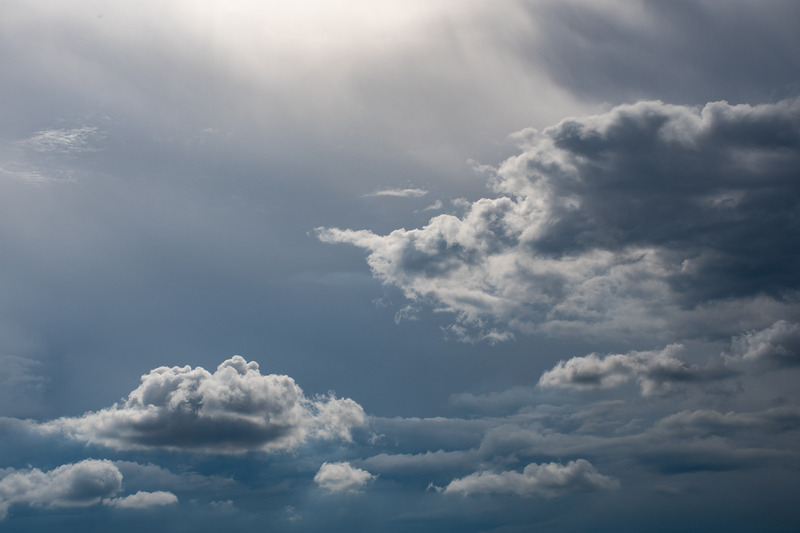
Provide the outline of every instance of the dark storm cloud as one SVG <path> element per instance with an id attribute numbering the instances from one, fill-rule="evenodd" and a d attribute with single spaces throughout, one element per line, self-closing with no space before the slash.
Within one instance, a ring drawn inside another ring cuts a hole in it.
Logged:
<path id="1" fill-rule="evenodd" d="M 241 453 L 258 450 L 270 451 L 291 449 L 303 443 L 309 438 L 351 440 L 351 430 L 364 424 L 366 419 L 363 409 L 351 399 L 339 399 L 332 395 L 307 398 L 291 377 L 271 374 L 262 376 L 257 363 L 244 361 L 239 355 L 221 363 L 213 374 L 200 367 L 159 367 L 141 378 L 142 384 L 129 395 L 124 403 L 76 418 L 63 418 L 40 425 L 42 431 L 61 431 L 73 438 L 121 449 L 159 448 L 224 453 Z"/>
<path id="2" fill-rule="evenodd" d="M 554 79 L 567 89 L 586 98 L 616 103 L 655 96 L 682 103 L 727 99 L 738 102 L 782 98 L 797 90 L 800 79 L 800 42 L 795 23 L 800 17 L 800 7 L 792 0 L 768 0 L 764 2 L 743 0 L 721 3 L 710 1 L 683 1 L 666 3 L 654 0 L 618 4 L 609 2 L 552 2 L 530 6 L 532 15 L 548 21 L 542 25 L 536 43 L 525 50 L 526 54 L 541 59 Z"/>
<path id="3" fill-rule="evenodd" d="M 567 119 L 545 130 L 520 132 L 523 153 L 500 164 L 491 187 L 501 196 L 477 200 L 463 217 L 441 214 L 419 229 L 397 230 L 383 236 L 365 230 L 317 229 L 321 241 L 352 243 L 366 250 L 371 271 L 385 283 L 398 286 L 413 302 L 426 302 L 456 315 L 455 331 L 476 339 L 505 340 L 509 330 L 635 335 L 731 335 L 748 327 L 764 327 L 766 320 L 797 314 L 800 228 L 795 208 L 800 202 L 800 99 L 755 106 L 714 102 L 699 108 L 645 102 L 617 107 L 601 115 Z"/>

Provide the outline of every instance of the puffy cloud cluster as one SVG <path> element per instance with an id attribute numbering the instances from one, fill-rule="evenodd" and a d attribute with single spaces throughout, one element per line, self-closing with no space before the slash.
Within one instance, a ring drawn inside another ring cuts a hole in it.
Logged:
<path id="1" fill-rule="evenodd" d="M 674 383 L 715 379 L 729 374 L 721 368 L 712 369 L 689 364 L 680 355 L 686 350 L 682 344 L 672 344 L 661 350 L 643 351 L 633 351 L 626 354 L 611 354 L 602 357 L 594 353 L 585 356 L 559 361 L 554 368 L 543 373 L 538 382 L 540 386 L 573 389 L 603 389 L 616 387 L 632 380 L 639 383 L 643 395 L 647 396 L 669 388 Z"/>
<path id="2" fill-rule="evenodd" d="M 458 317 L 452 331 L 465 338 L 504 340 L 511 332 L 537 329 L 563 334 L 579 329 L 607 335 L 671 335 L 677 330 L 731 335 L 728 324 L 757 328 L 798 311 L 800 257 L 794 251 L 800 235 L 795 209 L 800 199 L 800 99 L 756 106 L 710 103 L 701 108 L 646 102 L 619 106 L 602 115 L 567 119 L 541 132 L 530 130 L 518 134 L 524 152 L 500 165 L 491 184 L 497 196 L 472 202 L 464 216 L 438 215 L 421 228 L 378 235 L 366 230 L 318 228 L 318 237 L 325 242 L 353 244 L 367 251 L 369 267 L 382 282 L 399 287 L 413 302 L 427 302 Z"/>
<path id="3" fill-rule="evenodd" d="M 558 463 L 530 464 L 524 468 L 522 472 L 510 471 L 495 473 L 482 471 L 452 481 L 444 488 L 444 493 L 478 494 L 482 493 L 511 494 L 519 496 L 528 496 L 553 497 L 566 493 L 582 491 L 611 490 L 618 489 L 620 485 L 618 480 L 598 473 L 594 466 L 584 459 L 579 459 L 563 465 Z"/>
<path id="4" fill-rule="evenodd" d="M 312 438 L 351 440 L 351 428 L 365 424 L 366 416 L 360 405 L 349 399 L 338 399 L 333 394 L 309 399 L 291 377 L 280 375 L 261 375 L 257 362 L 248 362 L 240 356 L 235 356 L 220 364 L 213 374 L 200 367 L 160 367 L 141 377 L 141 385 L 130 394 L 124 403 L 76 418 L 63 418 L 44 424 L 43 429 L 64 431 L 73 438 L 121 449 L 140 448 L 159 448 L 227 453 L 240 453 L 257 450 L 273 451 L 290 449 Z"/>
<path id="5" fill-rule="evenodd" d="M 56 508 L 61 507 L 86 507 L 102 503 L 116 507 L 133 508 L 139 509 L 177 502 L 177 496 L 168 492 L 141 492 L 125 497 L 111 498 L 121 490 L 123 476 L 115 465 L 107 460 L 95 460 L 91 459 L 72 464 L 67 464 L 46 472 L 35 468 L 28 470 L 7 472 L 0 480 L 0 519 L 5 518 L 10 506 L 15 505 Z"/>
<path id="6" fill-rule="evenodd" d="M 356 492 L 360 489 L 368 482 L 376 477 L 366 470 L 355 468 L 348 462 L 329 463 L 325 462 L 321 466 L 314 478 L 315 483 L 321 488 L 333 493 L 347 493 Z"/>

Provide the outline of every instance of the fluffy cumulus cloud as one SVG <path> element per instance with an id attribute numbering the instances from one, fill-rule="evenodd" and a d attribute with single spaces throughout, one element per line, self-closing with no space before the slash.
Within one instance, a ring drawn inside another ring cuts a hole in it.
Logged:
<path id="1" fill-rule="evenodd" d="M 532 496 L 553 497 L 572 492 L 619 489 L 620 484 L 618 480 L 598 473 L 594 466 L 584 459 L 579 459 L 563 465 L 558 463 L 530 464 L 524 468 L 522 472 L 510 471 L 495 473 L 482 471 L 452 481 L 444 489 L 444 493 L 475 494 L 489 493 L 502 494 L 510 494 L 526 497 Z"/>
<path id="2" fill-rule="evenodd" d="M 74 438 L 120 449 L 143 448 L 159 448 L 227 453 L 240 453 L 257 450 L 272 451 L 291 449 L 311 438 L 351 440 L 351 429 L 364 424 L 366 419 L 363 409 L 354 400 L 337 398 L 331 395 L 308 398 L 292 378 L 282 375 L 262 375 L 257 364 L 236 355 L 220 364 L 214 374 L 200 367 L 160 367 L 141 377 L 141 385 L 131 393 L 123 403 L 75 418 L 62 418 L 43 425 L 42 430 L 62 431 Z"/>
<path id="3" fill-rule="evenodd" d="M 600 389 L 616 387 L 632 380 L 639 383 L 643 395 L 647 396 L 658 392 L 662 392 L 681 382 L 701 381 L 724 377 L 730 374 L 722 368 L 703 367 L 689 364 L 683 357 L 686 348 L 680 344 L 672 344 L 661 350 L 645 351 L 633 351 L 626 354 L 611 354 L 602 357 L 594 353 L 581 357 L 574 357 L 566 361 L 562 360 L 552 369 L 543 373 L 539 380 L 539 386 L 572 389 Z"/>
<path id="4" fill-rule="evenodd" d="M 376 477 L 369 472 L 365 470 L 353 467 L 347 462 L 330 463 L 324 462 L 314 478 L 315 483 L 324 490 L 334 493 L 350 493 L 359 491 L 365 484 Z"/>
<path id="5" fill-rule="evenodd" d="M 5 517 L 11 505 L 25 505 L 41 507 L 83 507 L 98 504 L 103 499 L 113 496 L 122 489 L 122 475 L 112 462 L 105 460 L 85 460 L 78 463 L 64 465 L 47 472 L 34 468 L 29 470 L 10 472 L 0 479 L 0 519 Z"/>
<path id="6" fill-rule="evenodd" d="M 800 237 L 796 211 L 800 195 L 800 99 L 755 106 L 714 102 L 698 108 L 651 101 L 616 107 L 601 115 L 567 119 L 542 131 L 528 130 L 518 133 L 523 152 L 503 162 L 495 171 L 491 186 L 497 196 L 474 201 L 463 216 L 438 215 L 424 227 L 379 235 L 367 230 L 318 228 L 318 237 L 325 242 L 352 244 L 368 251 L 368 263 L 376 277 L 403 290 L 407 299 L 455 314 L 453 333 L 466 339 L 504 340 L 515 331 L 566 334 L 577 330 L 604 335 L 670 336 L 707 334 L 732 335 L 798 314 L 798 256 L 791 251 Z"/>

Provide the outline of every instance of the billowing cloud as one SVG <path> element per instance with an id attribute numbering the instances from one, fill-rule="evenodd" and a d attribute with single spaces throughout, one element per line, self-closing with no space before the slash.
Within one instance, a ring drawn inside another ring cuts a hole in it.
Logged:
<path id="1" fill-rule="evenodd" d="M 303 443 L 309 438 L 351 440 L 351 429 L 365 423 L 366 417 L 360 405 L 349 399 L 339 399 L 332 395 L 308 398 L 292 378 L 284 375 L 261 375 L 257 362 L 248 362 L 240 356 L 235 356 L 220 364 L 213 374 L 200 367 L 160 367 L 141 377 L 141 385 L 129 394 L 126 402 L 76 418 L 62 418 L 43 425 L 42 430 L 62 431 L 76 439 L 121 449 L 142 448 L 159 448 L 227 453 L 239 453 L 258 450 L 270 451 L 290 449 Z"/>
<path id="2" fill-rule="evenodd" d="M 573 389 L 603 389 L 616 387 L 632 380 L 639 383 L 643 395 L 648 396 L 667 389 L 679 382 L 700 381 L 723 377 L 730 374 L 723 369 L 704 367 L 689 364 L 682 356 L 686 349 L 680 344 L 672 344 L 660 350 L 644 351 L 633 351 L 626 354 L 610 354 L 602 357 L 594 353 L 585 356 L 559 361 L 554 368 L 543 373 L 538 382 L 540 386 Z"/>
<path id="3" fill-rule="evenodd" d="M 44 507 L 83 507 L 98 504 L 102 499 L 113 496 L 122 489 L 122 475 L 112 462 L 105 460 L 85 460 L 78 463 L 64 465 L 47 472 L 35 468 L 23 471 L 13 471 L 0 479 L 0 519 L 5 517 L 11 505 L 24 505 Z"/>
<path id="4" fill-rule="evenodd" d="M 113 507 L 124 509 L 143 509 L 174 504 L 178 503 L 178 499 L 173 493 L 164 491 L 147 492 L 143 491 L 138 491 L 137 493 L 126 496 L 104 500 L 103 504 Z"/>
<path id="5" fill-rule="evenodd" d="M 339 493 L 347 493 L 356 492 L 362 488 L 366 483 L 375 478 L 370 472 L 353 467 L 347 462 L 329 463 L 325 462 L 321 466 L 314 478 L 315 483 L 320 487 L 330 492 Z"/>
<path id="6" fill-rule="evenodd" d="M 601 115 L 566 119 L 544 131 L 527 130 L 517 134 L 524 152 L 501 163 L 490 185 L 498 196 L 474 201 L 463 216 L 438 215 L 424 227 L 379 235 L 367 230 L 317 228 L 323 242 L 352 244 L 366 250 L 373 274 L 385 283 L 399 287 L 411 302 L 426 302 L 457 317 L 452 332 L 464 339 L 505 340 L 513 331 L 580 332 L 617 336 L 732 335 L 731 329 L 757 328 L 797 313 L 800 259 L 791 251 L 800 237 L 795 214 L 800 195 L 796 177 L 800 171 L 800 99 L 755 106 L 712 102 L 701 108 L 645 102 L 617 107 Z"/>
<path id="7" fill-rule="evenodd" d="M 620 485 L 618 480 L 598 473 L 594 466 L 584 459 L 579 459 L 563 465 L 558 463 L 530 464 L 524 468 L 522 472 L 508 471 L 497 473 L 482 471 L 451 481 L 444 490 L 445 493 L 476 494 L 488 493 L 501 494 L 510 494 L 526 497 L 530 496 L 553 497 L 567 493 L 618 489 Z"/>
<path id="8" fill-rule="evenodd" d="M 748 332 L 733 339 L 730 352 L 727 356 L 729 361 L 741 361 L 760 364 L 767 367 L 784 367 L 800 365 L 800 324 L 779 320 L 769 327 L 762 330 Z"/>

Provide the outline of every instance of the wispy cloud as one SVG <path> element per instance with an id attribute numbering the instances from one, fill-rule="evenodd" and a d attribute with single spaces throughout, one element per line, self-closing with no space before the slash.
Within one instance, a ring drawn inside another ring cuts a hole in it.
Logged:
<path id="1" fill-rule="evenodd" d="M 67 129 L 55 129 L 43 130 L 28 138 L 14 143 L 18 146 L 39 152 L 72 155 L 99 150 L 99 142 L 105 138 L 105 134 L 96 127 L 87 126 L 77 128 Z"/>
<path id="2" fill-rule="evenodd" d="M 415 188 L 407 188 L 405 189 L 385 189 L 363 195 L 362 197 L 412 197 L 422 197 L 428 194 L 427 190 Z"/>

